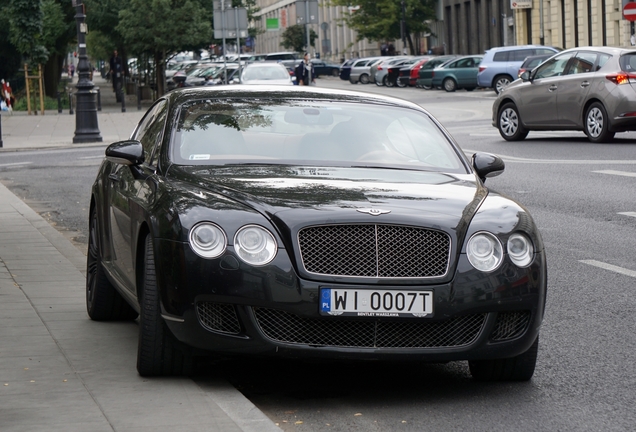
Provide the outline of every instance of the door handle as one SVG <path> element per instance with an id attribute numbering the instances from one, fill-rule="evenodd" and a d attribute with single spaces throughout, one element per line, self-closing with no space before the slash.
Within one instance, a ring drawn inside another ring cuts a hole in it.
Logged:
<path id="1" fill-rule="evenodd" d="M 121 179 L 119 175 L 112 173 L 110 174 L 109 175 L 109 179 L 114 182 L 119 182 L 120 180 Z"/>
<path id="2" fill-rule="evenodd" d="M 547 89 L 551 92 L 555 91 L 556 89 L 557 91 L 558 86 L 554 84 L 552 85 Z"/>
<path id="3" fill-rule="evenodd" d="M 583 81 L 580 85 L 582 87 L 586 87 L 590 85 L 591 84 L 587 81 Z"/>

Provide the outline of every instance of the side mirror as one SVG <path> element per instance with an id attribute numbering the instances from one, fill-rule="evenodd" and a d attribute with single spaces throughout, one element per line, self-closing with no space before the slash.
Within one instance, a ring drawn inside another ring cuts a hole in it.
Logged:
<path id="1" fill-rule="evenodd" d="M 480 179 L 485 182 L 486 178 L 498 176 L 498 175 L 502 174 L 505 168 L 505 163 L 500 157 L 489 153 L 475 153 L 472 158 L 472 165 Z"/>
<path id="2" fill-rule="evenodd" d="M 522 81 L 526 82 L 531 80 L 530 77 L 530 71 L 525 71 L 521 74 L 520 79 L 521 77 Z"/>
<path id="3" fill-rule="evenodd" d="M 114 163 L 131 166 L 132 164 L 134 166 L 142 164 L 144 161 L 143 145 L 138 141 L 134 140 L 127 140 L 114 143 L 108 146 L 105 151 L 105 155 L 108 160 Z"/>

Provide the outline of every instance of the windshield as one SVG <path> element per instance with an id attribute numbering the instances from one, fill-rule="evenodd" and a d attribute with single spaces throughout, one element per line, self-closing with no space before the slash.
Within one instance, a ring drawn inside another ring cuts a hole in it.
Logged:
<path id="1" fill-rule="evenodd" d="M 189 102 L 181 107 L 178 126 L 173 134 L 170 158 L 174 163 L 183 165 L 266 164 L 309 164 L 325 166 L 367 166 L 466 173 L 462 162 L 444 134 L 428 116 L 416 110 L 363 103 L 341 102 L 273 100 L 257 100 L 197 101 Z"/>

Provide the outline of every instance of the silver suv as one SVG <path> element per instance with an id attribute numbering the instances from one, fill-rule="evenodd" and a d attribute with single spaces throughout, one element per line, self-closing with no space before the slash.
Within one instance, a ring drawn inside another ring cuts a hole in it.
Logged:
<path id="1" fill-rule="evenodd" d="M 517 78 L 519 69 L 526 57 L 534 55 L 547 54 L 553 54 L 563 50 L 561 48 L 541 45 L 525 45 L 521 46 L 508 46 L 491 48 L 485 52 L 484 57 L 479 67 L 477 78 L 478 87 L 493 88 L 498 95 L 502 88 L 506 86 Z"/>

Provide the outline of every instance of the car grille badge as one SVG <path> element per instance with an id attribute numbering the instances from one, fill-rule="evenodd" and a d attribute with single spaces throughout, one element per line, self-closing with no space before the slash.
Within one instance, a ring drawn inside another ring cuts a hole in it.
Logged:
<path id="1" fill-rule="evenodd" d="M 359 212 L 368 214 L 373 216 L 377 216 L 390 213 L 391 211 L 392 210 L 387 210 L 372 208 L 365 208 L 363 209 L 355 209 Z"/>

